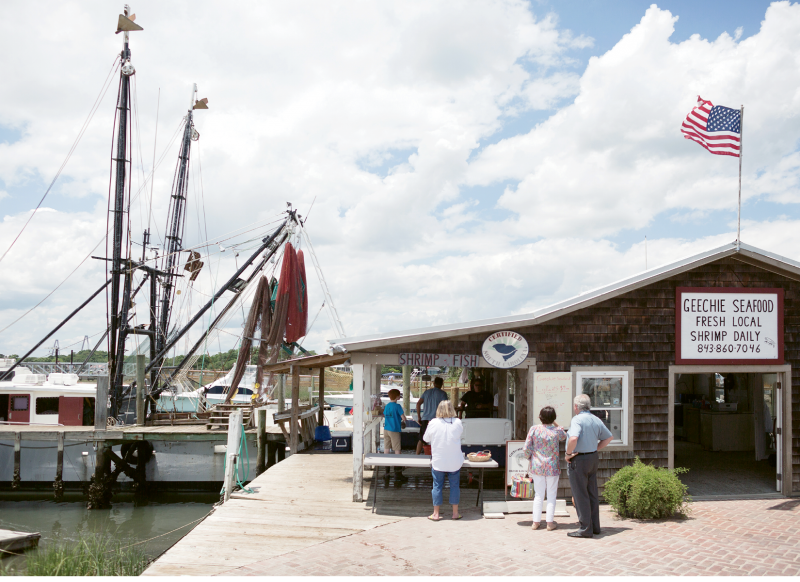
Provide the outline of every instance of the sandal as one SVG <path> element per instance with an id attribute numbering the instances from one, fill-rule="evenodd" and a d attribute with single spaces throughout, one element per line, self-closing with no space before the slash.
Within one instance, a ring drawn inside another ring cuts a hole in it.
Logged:
<path id="1" fill-rule="evenodd" d="M 432 513 L 431 515 L 427 517 L 428 520 L 435 521 L 441 521 L 442 519 L 441 517 L 437 518 L 436 519 Z"/>
<path id="2" fill-rule="evenodd" d="M 458 520 L 462 519 L 463 516 L 460 514 L 456 517 L 451 518 L 454 520 Z"/>

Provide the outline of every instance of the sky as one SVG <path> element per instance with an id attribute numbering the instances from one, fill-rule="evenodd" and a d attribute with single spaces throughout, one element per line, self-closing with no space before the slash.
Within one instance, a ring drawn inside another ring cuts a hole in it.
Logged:
<path id="1" fill-rule="evenodd" d="M 178 145 L 175 139 L 196 82 L 210 109 L 196 113 L 185 245 L 197 248 L 206 264 L 196 283 L 183 282 L 176 310 L 182 318 L 203 304 L 277 222 L 289 201 L 300 211 L 347 337 L 525 313 L 620 279 L 736 240 L 738 159 L 713 155 L 681 136 L 680 125 L 700 97 L 735 109 L 744 105 L 742 176 L 742 241 L 800 261 L 800 151 L 800 4 L 787 2 L 731 1 L 562 1 L 273 3 L 145 2 L 131 5 L 144 31 L 131 34 L 135 112 L 130 225 L 135 244 L 149 224 L 157 245 L 164 232 Z M 11 248 L 0 262 L 0 353 L 24 354 L 105 281 L 105 246 L 111 142 L 118 77 L 111 75 L 122 37 L 113 33 L 122 4 L 96 1 L 54 3 L 46 13 L 33 2 L 5 2 L 0 32 L 0 74 L 0 256 Z M 46 356 L 57 338 L 62 352 L 80 348 L 85 335 L 93 345 L 105 328 L 106 306 L 101 295 L 35 353 Z M 315 273 L 308 260 L 310 329 L 304 346 L 321 352 L 336 335 Z M 236 309 L 207 350 L 212 353 L 236 346 L 248 304 Z M 207 318 L 175 348 L 180 354 L 201 334 Z M 30 214 L 58 175 L 39 212 Z"/>

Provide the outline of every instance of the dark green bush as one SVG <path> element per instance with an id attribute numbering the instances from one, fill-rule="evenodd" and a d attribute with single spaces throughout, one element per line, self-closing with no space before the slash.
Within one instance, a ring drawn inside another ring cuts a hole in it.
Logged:
<path id="1" fill-rule="evenodd" d="M 633 465 L 622 468 L 605 483 L 604 498 L 617 512 L 620 516 L 641 519 L 653 519 L 664 518 L 687 513 L 691 498 L 687 493 L 687 487 L 678 479 L 678 474 L 688 472 L 686 468 L 664 469 L 642 463 L 637 456 Z"/>

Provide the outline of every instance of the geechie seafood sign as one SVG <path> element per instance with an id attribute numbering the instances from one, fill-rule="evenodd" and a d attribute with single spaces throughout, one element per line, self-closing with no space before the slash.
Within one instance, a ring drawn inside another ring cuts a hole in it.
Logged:
<path id="1" fill-rule="evenodd" d="M 782 364 L 784 360 L 783 351 L 783 289 L 705 288 L 676 288 L 676 364 L 743 363 L 748 364 Z"/>

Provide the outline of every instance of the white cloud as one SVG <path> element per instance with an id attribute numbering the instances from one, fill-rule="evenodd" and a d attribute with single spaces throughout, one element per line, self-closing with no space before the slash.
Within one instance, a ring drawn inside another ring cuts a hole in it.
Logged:
<path id="1" fill-rule="evenodd" d="M 194 148 L 186 242 L 195 245 L 207 222 L 210 241 L 222 241 L 230 231 L 276 216 L 291 200 L 304 214 L 314 201 L 308 228 L 349 336 L 527 311 L 643 269 L 645 256 L 639 244 L 622 250 L 606 237 L 650 223 L 664 210 L 694 218 L 735 203 L 736 160 L 712 156 L 681 137 L 678 127 L 699 94 L 725 106 L 745 102 L 745 196 L 797 204 L 798 54 L 800 7 L 783 3 L 770 7 L 760 32 L 740 42 L 730 36 L 670 42 L 675 16 L 654 8 L 606 54 L 593 57 L 581 75 L 572 51 L 591 46 L 591 40 L 560 28 L 555 15 L 535 16 L 527 3 L 515 0 L 467 3 L 243 3 L 224 7 L 210 2 L 160 3 L 148 0 L 132 6 L 145 32 L 131 34 L 138 106 L 134 190 L 151 163 L 157 94 L 161 88 L 158 149 L 164 148 L 186 110 L 192 81 L 209 100 L 210 110 L 195 115 L 201 138 Z M 61 164 L 120 46 L 113 32 L 119 6 L 98 2 L 62 4 L 46 13 L 30 3 L 9 3 L 0 24 L 0 50 L 15 57 L 1 62 L 0 124 L 23 129 L 19 142 L 0 145 L 0 180 L 15 186 L 38 174 L 48 181 Z M 0 329 L 38 301 L 72 270 L 104 233 L 114 85 L 64 172 L 66 180 L 57 192 L 87 199 L 94 211 L 46 213 L 37 216 L 0 269 Z M 103 264 L 90 260 L 36 313 L 0 335 L 0 351 L 21 353 L 104 281 Z M 707 237 L 699 229 L 697 238 L 649 240 L 650 267 L 731 240 L 731 234 Z M 197 308 L 240 259 L 212 244 L 206 267 L 183 309 Z M 795 241 L 796 222 L 745 223 L 745 241 L 779 252 Z M 157 172 L 152 210 L 162 236 L 176 150 L 173 146 Z M 59 335 L 62 346 L 104 328 L 105 306 L 101 300 Z M 521 111 L 557 108 L 548 120 L 480 150 L 501 128 L 510 134 Z M 510 180 L 497 205 L 513 218 L 497 220 L 467 187 L 500 185 Z M 0 250 L 6 249 L 28 215 L 16 213 L 0 223 Z M 305 344 L 319 350 L 334 334 L 323 312 Z M 149 210 L 146 193 L 132 204 L 132 231 L 137 242 Z M 216 345 L 211 351 L 232 346 L 242 317 L 239 309 Z M 323 301 L 311 271 L 310 308 L 312 319 Z M 225 246 L 264 234 L 265 227 L 221 244 Z"/>

